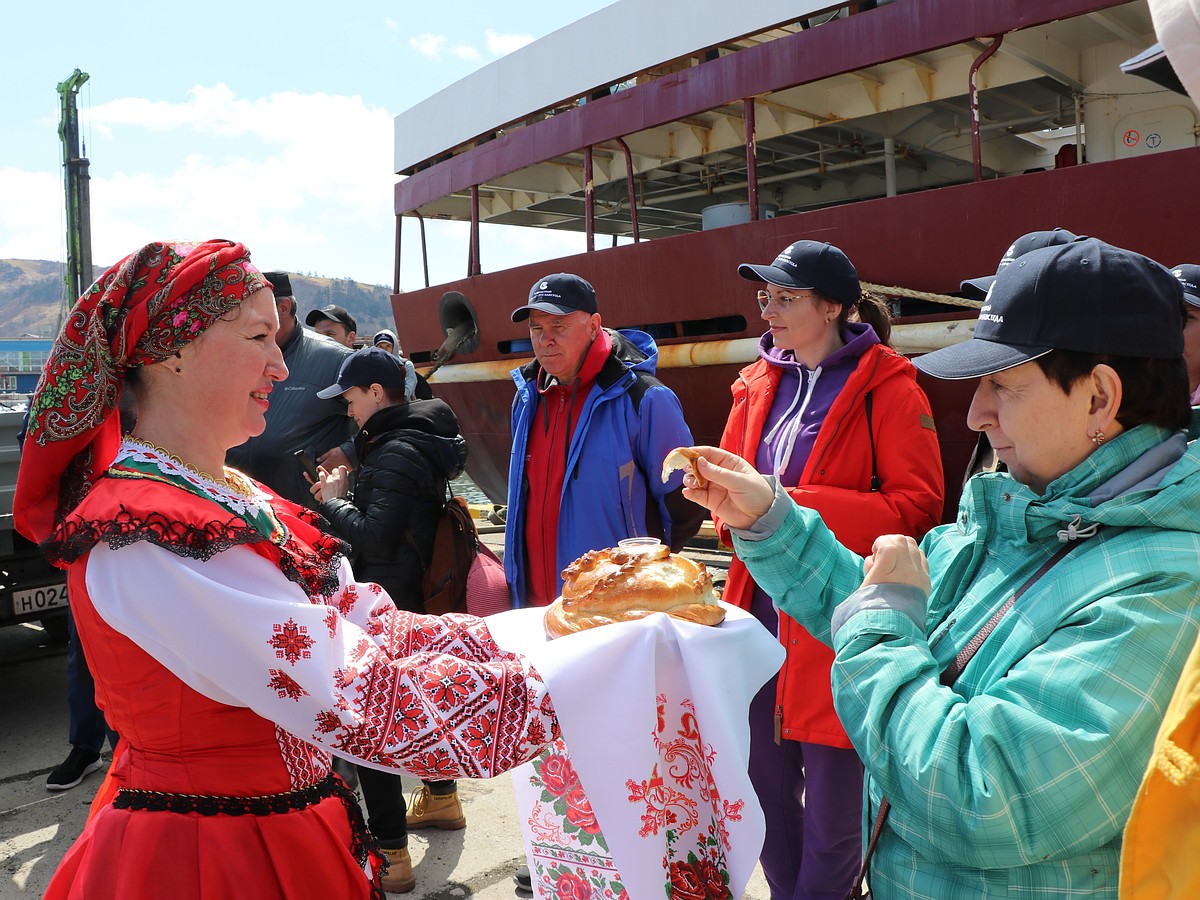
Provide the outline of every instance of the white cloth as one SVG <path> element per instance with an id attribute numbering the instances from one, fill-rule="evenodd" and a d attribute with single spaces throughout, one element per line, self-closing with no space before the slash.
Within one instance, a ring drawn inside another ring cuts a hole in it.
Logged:
<path id="1" fill-rule="evenodd" d="M 748 706 L 754 694 L 783 663 L 784 648 L 755 618 L 728 604 L 725 622 L 716 628 L 680 621 L 661 614 L 547 641 L 542 624 L 544 609 L 522 609 L 487 618 L 499 646 L 526 655 L 547 685 L 557 713 L 570 761 L 603 834 L 593 843 L 579 826 L 579 802 L 547 803 L 545 761 L 562 747 L 513 772 L 535 892 L 546 898 L 555 896 L 554 883 L 570 866 L 594 888 L 617 880 L 629 898 L 662 897 L 668 880 L 719 873 L 734 897 L 740 897 L 760 854 L 765 822 L 747 773 L 749 750 Z M 562 847 L 557 847 L 547 817 L 559 819 Z M 581 852 L 596 857 L 579 863 Z M 564 761 L 553 761 L 556 775 Z"/>
<path id="2" fill-rule="evenodd" d="M 1164 49 L 1172 67 L 1192 99 L 1200 103 L 1200 0 L 1149 0 L 1150 11 L 1156 34 Z"/>

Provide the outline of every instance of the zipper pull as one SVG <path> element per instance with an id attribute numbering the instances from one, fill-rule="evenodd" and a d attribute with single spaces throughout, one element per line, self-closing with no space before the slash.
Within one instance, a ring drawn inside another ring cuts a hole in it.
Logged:
<path id="1" fill-rule="evenodd" d="M 776 745 L 781 745 L 782 720 L 782 706 L 777 704 L 774 720 L 774 741 Z"/>

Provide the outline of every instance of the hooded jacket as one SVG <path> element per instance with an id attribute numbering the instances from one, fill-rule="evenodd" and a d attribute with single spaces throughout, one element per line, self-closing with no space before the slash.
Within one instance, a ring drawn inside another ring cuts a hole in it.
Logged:
<path id="1" fill-rule="evenodd" d="M 422 400 L 434 399 L 434 395 L 426 377 L 419 370 L 416 374 L 416 385 L 414 391 L 415 399 Z M 391 354 L 403 358 L 399 341 L 395 333 L 389 329 L 382 329 L 372 338 L 372 346 L 382 336 L 391 342 L 393 347 Z"/>
<path id="2" fill-rule="evenodd" d="M 933 530 L 922 541 L 933 582 L 930 596 L 904 585 L 877 585 L 860 590 L 863 560 L 840 546 L 811 510 L 777 503 L 761 521 L 763 540 L 734 539 L 755 578 L 811 633 L 834 646 L 833 691 L 838 713 L 867 768 L 865 818 L 870 824 L 884 795 L 892 805 L 868 876 L 878 896 L 953 899 L 1000 897 L 1117 897 L 1120 838 L 1165 709 L 1200 625 L 1196 595 L 1200 564 L 1200 447 L 1160 428 L 1143 424 L 1106 443 L 1038 495 L 1005 473 L 977 475 L 966 486 L 956 522 Z M 1076 543 L 1071 551 L 1026 590 L 950 687 L 940 684 L 940 673 L 992 616 L 1055 552 L 1063 540 Z"/>
<path id="3" fill-rule="evenodd" d="M 320 511 L 329 521 L 335 534 L 350 544 L 356 578 L 381 584 L 399 608 L 423 613 L 421 582 L 430 557 L 440 512 L 447 498 L 446 483 L 463 472 L 467 455 L 466 442 L 459 433 L 457 419 L 448 404 L 436 399 L 404 403 L 385 407 L 370 417 L 354 440 L 360 462 L 352 499 L 336 498 L 320 503 Z M 406 537 L 410 532 L 416 551 Z"/>
<path id="4" fill-rule="evenodd" d="M 682 496 L 682 473 L 677 471 L 665 485 L 660 478 L 662 462 L 672 449 L 693 444 L 677 396 L 654 376 L 658 356 L 657 345 L 647 333 L 632 329 L 617 331 L 607 330 L 614 346 L 587 397 L 569 445 L 560 504 L 556 564 L 559 572 L 589 550 L 615 546 L 621 538 L 655 535 L 677 550 L 698 531 L 705 512 Z M 526 448 L 539 401 L 537 386 L 541 366 L 535 361 L 511 372 L 516 388 L 511 420 L 513 441 L 508 480 L 508 505 L 504 565 L 516 607 L 526 606 L 525 549 Z"/>
<path id="5" fill-rule="evenodd" d="M 863 352 L 821 421 L 798 484 L 785 486 L 793 501 L 816 511 L 843 544 L 863 556 L 880 534 L 899 533 L 920 537 L 940 519 L 944 494 L 939 449 L 927 398 L 917 384 L 913 364 L 892 349 L 874 342 Z M 828 676 L 834 653 L 784 613 L 780 615 L 778 635 L 788 653 L 777 684 L 776 715 L 781 738 L 845 748 L 852 746 L 834 710 Z M 761 359 L 742 370 L 732 387 L 733 403 L 720 445 L 753 463 L 762 443 L 765 424 L 782 377 L 782 368 L 769 359 Z M 722 599 L 749 610 L 755 584 L 741 559 L 733 557 Z M 871 491 L 873 457 L 880 477 L 880 490 Z M 865 397 L 871 391 L 871 426 L 868 430 Z M 728 529 L 718 522 L 718 533 L 727 544 L 730 540 Z M 764 353 L 770 353 L 770 335 L 765 335 Z"/>

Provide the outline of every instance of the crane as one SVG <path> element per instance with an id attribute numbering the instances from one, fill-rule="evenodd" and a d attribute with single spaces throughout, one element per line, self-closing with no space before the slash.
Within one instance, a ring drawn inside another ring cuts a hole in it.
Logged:
<path id="1" fill-rule="evenodd" d="M 71 306 L 92 283 L 93 277 L 90 226 L 89 160 L 80 154 L 80 138 L 76 99 L 79 89 L 89 79 L 89 75 L 76 68 L 72 74 L 57 86 L 61 104 L 59 135 L 62 143 L 65 180 L 67 236 L 67 266 L 64 278 L 64 307 Z M 60 328 L 62 315 L 60 310 Z"/>

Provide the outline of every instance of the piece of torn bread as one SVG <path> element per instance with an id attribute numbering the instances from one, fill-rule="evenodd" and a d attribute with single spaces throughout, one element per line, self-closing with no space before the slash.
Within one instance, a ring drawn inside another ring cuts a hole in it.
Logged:
<path id="1" fill-rule="evenodd" d="M 685 447 L 680 447 L 671 451 L 664 459 L 661 478 L 665 484 L 673 472 L 677 470 L 689 471 L 695 480 L 697 489 L 704 489 L 708 481 L 700 473 L 695 462 L 702 457 L 699 452 L 691 448 Z"/>

